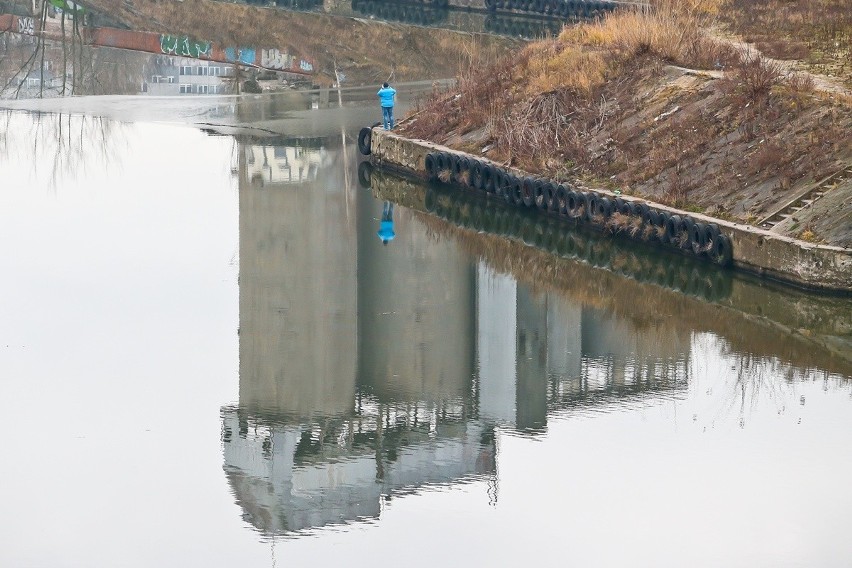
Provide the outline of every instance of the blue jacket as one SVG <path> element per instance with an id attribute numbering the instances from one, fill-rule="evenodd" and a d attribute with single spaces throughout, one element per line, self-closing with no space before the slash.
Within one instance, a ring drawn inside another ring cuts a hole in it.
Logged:
<path id="1" fill-rule="evenodd" d="M 394 239 L 395 235 L 393 228 L 393 221 L 380 221 L 380 229 L 377 233 L 381 240 L 385 241 L 389 241 Z"/>
<path id="2" fill-rule="evenodd" d="M 391 87 L 384 88 L 384 87 L 379 90 L 377 94 L 380 98 L 382 107 L 394 107 L 394 98 L 397 91 Z"/>

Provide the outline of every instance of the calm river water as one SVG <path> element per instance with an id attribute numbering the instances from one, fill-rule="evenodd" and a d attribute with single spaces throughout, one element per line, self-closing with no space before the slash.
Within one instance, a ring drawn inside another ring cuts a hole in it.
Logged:
<path id="1" fill-rule="evenodd" d="M 166 106 L 135 98 L 89 103 L 116 119 L 64 112 L 2 114 L 0 149 L 0 391 L 5 435 L 0 463 L 0 565 L 12 567 L 291 566 L 851 566 L 848 528 L 852 523 L 852 301 L 813 296 L 715 272 L 679 258 L 658 256 L 513 214 L 492 203 L 435 190 L 360 165 L 354 138 L 360 126 L 379 120 L 372 93 L 343 109 L 305 109 L 268 97 Z M 189 117 L 237 136 L 213 136 L 186 124 Z M 392 219 L 394 238 L 385 245 L 379 237 L 384 212 Z M 274 136 L 245 124 L 274 124 Z"/>

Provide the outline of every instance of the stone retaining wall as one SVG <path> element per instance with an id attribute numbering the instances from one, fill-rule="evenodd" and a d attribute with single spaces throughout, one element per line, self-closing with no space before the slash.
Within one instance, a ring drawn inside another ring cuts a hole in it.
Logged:
<path id="1" fill-rule="evenodd" d="M 852 293 L 852 250 L 835 246 L 814 244 L 784 236 L 751 226 L 717 219 L 699 214 L 683 211 L 630 196 L 620 195 L 623 200 L 644 202 L 661 211 L 690 216 L 697 221 L 715 223 L 731 240 L 733 247 L 733 263 L 737 268 L 805 288 Z M 408 139 L 376 127 L 371 134 L 371 159 L 375 164 L 396 169 L 425 178 L 425 158 L 428 153 L 445 151 L 460 154 L 464 153 L 427 141 Z M 615 194 L 606 190 L 594 189 L 599 194 L 613 198 Z M 512 170 L 519 175 L 525 175 L 522 171 Z"/>

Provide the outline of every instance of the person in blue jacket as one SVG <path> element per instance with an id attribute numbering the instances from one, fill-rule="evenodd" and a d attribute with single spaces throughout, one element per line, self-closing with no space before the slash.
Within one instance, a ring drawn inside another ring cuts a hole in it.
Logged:
<path id="1" fill-rule="evenodd" d="M 389 86 L 389 85 L 386 81 L 377 93 L 378 97 L 380 98 L 383 115 L 383 125 L 385 130 L 393 129 L 394 125 L 393 109 L 395 101 L 396 90 Z"/>
<path id="2" fill-rule="evenodd" d="M 383 245 L 387 245 L 389 241 L 394 239 L 395 235 L 393 224 L 393 203 L 385 200 L 383 208 L 382 217 L 380 221 L 380 228 L 377 234 L 382 241 Z"/>

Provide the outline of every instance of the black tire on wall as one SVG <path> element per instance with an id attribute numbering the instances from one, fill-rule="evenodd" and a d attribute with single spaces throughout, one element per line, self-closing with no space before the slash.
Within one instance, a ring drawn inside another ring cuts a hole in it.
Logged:
<path id="1" fill-rule="evenodd" d="M 569 215 L 574 215 L 580 206 L 582 202 L 581 195 L 574 191 L 568 191 L 567 198 L 567 203 L 566 210 Z"/>
<path id="2" fill-rule="evenodd" d="M 659 222 L 659 213 L 655 210 L 651 209 L 646 206 L 643 210 L 642 218 L 644 226 L 655 230 L 649 231 L 643 231 L 643 239 L 650 240 L 656 240 L 657 233 L 656 228 Z"/>
<path id="3" fill-rule="evenodd" d="M 502 175 L 502 170 L 496 166 L 490 165 L 491 175 L 490 190 L 487 192 L 494 195 L 499 195 L 500 188 L 503 182 Z"/>
<path id="4" fill-rule="evenodd" d="M 699 255 L 703 253 L 706 246 L 706 239 L 705 226 L 703 223 L 697 222 L 692 227 L 690 234 L 690 243 L 692 250 L 695 255 Z"/>
<path id="5" fill-rule="evenodd" d="M 506 183 L 506 172 L 500 168 L 494 167 L 494 171 L 493 178 L 494 178 L 493 191 L 494 195 L 498 197 L 503 197 L 505 191 Z"/>
<path id="6" fill-rule="evenodd" d="M 457 155 L 453 163 L 453 178 L 455 182 L 461 184 L 463 180 L 463 174 L 467 171 L 468 165 L 468 161 L 465 156 Z"/>
<path id="7" fill-rule="evenodd" d="M 507 194 L 507 201 L 517 206 L 521 206 L 523 203 L 523 180 L 514 175 L 511 187 L 510 185 L 510 190 Z"/>
<path id="8" fill-rule="evenodd" d="M 437 155 L 430 153 L 425 156 L 424 164 L 427 175 L 429 181 L 435 181 L 438 176 Z"/>
<path id="9" fill-rule="evenodd" d="M 556 184 L 552 182 L 549 182 L 545 184 L 544 191 L 545 209 L 551 211 L 555 210 L 554 204 L 556 203 L 556 196 L 558 189 Z"/>
<path id="10" fill-rule="evenodd" d="M 681 220 L 681 231 L 687 236 L 683 240 L 682 249 L 691 249 L 690 236 L 692 227 L 695 223 L 694 219 L 689 216 L 684 216 Z"/>
<path id="11" fill-rule="evenodd" d="M 584 218 L 587 222 L 591 222 L 593 218 L 595 212 L 597 199 L 598 199 L 597 195 L 592 192 L 583 192 Z"/>
<path id="12" fill-rule="evenodd" d="M 670 242 L 666 228 L 670 217 L 670 214 L 664 211 L 660 211 L 658 215 L 658 238 L 662 243 L 667 244 Z"/>
<path id="13" fill-rule="evenodd" d="M 459 156 L 456 154 L 448 151 L 447 155 L 449 174 L 450 172 L 450 181 L 453 182 L 455 181 L 455 174 L 458 160 Z"/>
<path id="14" fill-rule="evenodd" d="M 733 259 L 733 250 L 730 238 L 723 234 L 717 234 L 716 238 L 713 241 L 710 252 L 712 260 L 716 263 L 722 266 L 727 266 L 731 264 Z"/>
<path id="15" fill-rule="evenodd" d="M 482 189 L 482 179 L 483 163 L 478 160 L 474 160 L 470 165 L 469 169 L 470 173 L 471 187 L 474 187 L 476 189 Z"/>
<path id="16" fill-rule="evenodd" d="M 705 226 L 705 239 L 707 244 L 712 248 L 712 246 L 720 234 L 718 226 L 714 223 L 707 223 Z"/>
<path id="17" fill-rule="evenodd" d="M 371 155 L 371 135 L 372 131 L 371 128 L 365 127 L 359 131 L 358 140 L 358 147 L 361 154 L 366 155 Z"/>
<path id="18" fill-rule="evenodd" d="M 681 231 L 682 223 L 682 218 L 678 215 L 672 215 L 666 220 L 665 231 L 667 241 L 676 245 Z"/>
<path id="19" fill-rule="evenodd" d="M 569 191 L 564 184 L 560 184 L 557 189 L 554 201 L 554 210 L 560 215 L 569 215 L 568 205 Z"/>
<path id="20" fill-rule="evenodd" d="M 450 169 L 449 154 L 445 152 L 440 152 L 436 157 L 436 163 L 439 172 L 445 171 Z"/>
<path id="21" fill-rule="evenodd" d="M 643 221 L 642 211 L 638 203 L 633 202 L 629 202 L 628 205 L 629 211 L 629 215 L 631 222 L 635 228 L 635 220 L 638 219 L 641 221 Z M 631 232 L 631 236 L 634 237 L 636 236 L 635 232 Z"/>
<path id="22" fill-rule="evenodd" d="M 522 181 L 522 198 L 523 204 L 527 207 L 533 206 L 535 199 L 535 186 L 536 180 L 531 177 L 525 177 Z"/>
<path id="23" fill-rule="evenodd" d="M 613 211 L 613 207 L 612 203 L 608 198 L 604 197 L 600 197 L 597 201 L 596 206 L 596 213 L 604 218 L 604 220 L 608 219 L 611 215 Z"/>
<path id="24" fill-rule="evenodd" d="M 482 169 L 482 189 L 489 193 L 493 193 L 495 185 L 495 168 L 489 164 L 485 164 Z"/>
<path id="25" fill-rule="evenodd" d="M 534 204 L 538 209 L 542 210 L 546 209 L 545 194 L 545 186 L 547 182 L 541 179 L 537 179 L 533 185 L 534 197 Z"/>

